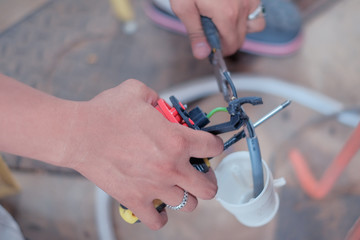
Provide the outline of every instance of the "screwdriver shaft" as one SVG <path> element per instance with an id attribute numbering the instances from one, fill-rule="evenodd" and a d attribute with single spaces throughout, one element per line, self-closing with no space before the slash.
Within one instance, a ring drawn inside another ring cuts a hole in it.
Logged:
<path id="1" fill-rule="evenodd" d="M 286 101 L 277 107 L 260 119 L 253 125 L 254 127 L 255 128 L 266 121 L 279 112 L 288 106 L 291 102 L 292 101 L 288 100 Z M 227 141 L 224 144 L 224 150 L 225 150 L 238 141 L 245 137 L 245 133 L 244 130 L 243 130 L 236 134 Z"/>

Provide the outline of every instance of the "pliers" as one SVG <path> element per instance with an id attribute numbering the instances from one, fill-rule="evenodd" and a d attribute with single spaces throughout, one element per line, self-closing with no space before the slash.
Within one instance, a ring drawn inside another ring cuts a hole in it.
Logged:
<path id="1" fill-rule="evenodd" d="M 232 131 L 237 130 L 242 127 L 242 130 L 224 143 L 224 151 L 233 144 L 245 137 L 246 138 L 251 160 L 253 181 L 254 188 L 253 197 L 256 198 L 262 191 L 264 187 L 263 172 L 260 148 L 254 129 L 258 125 L 265 121 L 290 104 L 290 100 L 284 103 L 265 116 L 253 125 L 241 105 L 248 103 L 253 105 L 262 104 L 262 99 L 258 97 L 246 97 L 238 98 L 235 87 L 225 63 L 221 50 L 221 46 L 217 29 L 211 19 L 206 17 L 201 17 L 201 21 L 208 41 L 212 49 L 209 59 L 214 68 L 216 78 L 218 83 L 219 89 L 228 105 L 227 110 L 230 116 L 230 120 L 228 122 L 207 126 L 210 122 L 205 113 L 198 106 L 190 111 L 174 96 L 169 97 L 173 107 L 166 103 L 163 99 L 160 99 L 156 108 L 171 122 L 176 122 L 194 129 L 206 131 L 215 135 Z M 190 162 L 198 171 L 205 173 L 209 170 L 210 165 L 209 158 L 200 159 L 191 157 Z M 120 204 L 119 210 L 122 217 L 126 222 L 131 223 L 140 222 L 138 218 L 131 212 L 131 210 Z M 167 205 L 159 200 L 154 200 L 154 206 L 160 213 Z"/>
<path id="2" fill-rule="evenodd" d="M 237 98 L 237 93 L 229 72 L 225 63 L 221 50 L 221 46 L 219 34 L 217 29 L 215 25 L 211 19 L 205 16 L 201 16 L 201 21 L 207 40 L 211 47 L 211 53 L 209 57 L 210 62 L 214 67 L 214 71 L 217 81 L 220 92 L 223 94 L 225 101 L 229 103 L 231 101 Z"/>
<path id="3" fill-rule="evenodd" d="M 264 187 L 263 172 L 261 154 L 259 143 L 252 123 L 241 106 L 246 100 L 242 101 L 237 96 L 236 90 L 224 60 L 221 50 L 221 45 L 218 31 L 215 25 L 211 19 L 201 15 L 201 22 L 208 42 L 212 48 L 209 60 L 214 67 L 214 71 L 218 84 L 219 89 L 228 105 L 228 109 L 231 119 L 238 117 L 238 124 L 242 124 L 245 134 L 250 155 L 252 170 L 254 189 L 253 197 L 255 198 L 260 194 Z M 261 98 L 255 98 L 249 102 L 254 105 L 262 102 Z"/>

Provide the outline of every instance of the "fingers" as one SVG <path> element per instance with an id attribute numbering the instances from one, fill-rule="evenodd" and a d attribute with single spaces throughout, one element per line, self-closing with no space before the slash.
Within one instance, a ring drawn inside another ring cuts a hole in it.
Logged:
<path id="1" fill-rule="evenodd" d="M 241 46 L 245 38 L 246 32 L 246 13 L 249 6 L 244 4 L 247 2 L 242 0 L 243 6 L 235 6 L 223 7 L 222 14 L 218 14 L 213 17 L 213 21 L 217 28 L 219 32 L 221 38 L 222 52 L 225 56 L 230 55 L 236 52 Z"/>
<path id="2" fill-rule="evenodd" d="M 254 19 L 248 19 L 247 22 L 247 32 L 250 33 L 262 31 L 265 27 L 266 23 L 265 20 L 264 15 L 261 10 L 257 17 Z M 256 12 L 254 11 L 258 11 L 258 7 L 259 7 L 261 3 L 255 0 L 256 4 L 253 4 L 250 9 L 250 14 Z"/>
<path id="3" fill-rule="evenodd" d="M 248 20 L 247 23 L 247 33 L 251 33 L 258 32 L 262 31 L 265 27 L 266 25 L 265 19 L 264 17 L 260 17 L 253 20 Z"/>
<path id="4" fill-rule="evenodd" d="M 219 155 L 223 150 L 223 142 L 221 138 L 219 137 L 204 131 L 194 130 L 190 128 L 183 128 L 181 125 L 184 136 L 187 142 L 186 146 L 188 152 L 191 157 L 204 158 L 209 157 L 213 157 Z"/>
<path id="5" fill-rule="evenodd" d="M 187 30 L 191 45 L 194 57 L 199 59 L 203 59 L 210 55 L 211 49 L 204 34 L 200 20 L 201 15 L 206 16 L 212 19 L 218 30 L 221 38 L 222 49 L 223 55 L 231 55 L 240 49 L 245 39 L 246 33 L 257 32 L 263 30 L 265 26 L 265 20 L 262 16 L 253 20 L 248 20 L 249 14 L 253 13 L 260 4 L 260 0 L 245 0 L 233 1 L 229 0 L 222 3 L 216 3 L 216 7 L 212 1 L 204 1 L 184 0 L 180 1 L 176 0 L 171 0 L 172 11 L 181 19 Z"/>
<path id="6" fill-rule="evenodd" d="M 146 204 L 139 204 L 133 212 L 140 220 L 143 223 L 153 230 L 157 230 L 164 226 L 167 223 L 168 219 L 166 212 L 167 211 L 162 211 L 159 213 L 154 206 L 153 202 L 149 202 Z"/>
<path id="7" fill-rule="evenodd" d="M 195 58 L 199 59 L 203 59 L 209 56 L 211 49 L 207 41 L 203 31 L 200 19 L 200 14 L 196 5 L 194 1 L 184 0 L 180 1 L 176 0 L 171 0 L 172 8 L 174 12 L 181 20 L 185 26 L 187 30 L 188 35 L 191 45 L 193 54 Z"/>
<path id="8" fill-rule="evenodd" d="M 160 198 L 167 204 L 171 206 L 177 206 L 181 203 L 182 203 L 184 195 L 184 189 L 181 188 L 177 186 L 174 186 L 174 187 L 164 193 L 164 196 Z M 186 202 L 185 206 L 180 210 L 182 211 L 189 212 L 193 211 L 196 207 L 198 203 L 197 199 L 191 193 L 186 190 L 188 193 Z"/>
<path id="9" fill-rule="evenodd" d="M 217 184 L 215 175 L 211 169 L 205 174 L 197 170 L 190 164 L 189 159 L 191 157 L 203 158 L 216 156 L 223 152 L 223 143 L 222 139 L 212 134 L 203 131 L 195 130 L 179 125 L 171 125 L 179 129 L 175 132 L 182 137 L 177 137 L 175 143 L 172 143 L 183 153 L 187 153 L 187 157 L 177 160 L 177 167 L 172 171 L 174 171 L 171 175 L 174 181 L 173 183 L 197 197 L 204 199 L 212 199 L 215 195 L 217 191 Z M 175 204 L 179 201 L 179 197 L 175 197 Z M 170 201 L 174 202 L 171 198 Z"/>
<path id="10" fill-rule="evenodd" d="M 127 91 L 134 97 L 137 96 L 142 98 L 148 103 L 154 106 L 156 105 L 159 98 L 158 94 L 152 89 L 147 86 L 142 82 L 138 80 L 134 79 L 128 79 L 118 86 L 123 88 Z"/>
<path id="11" fill-rule="evenodd" d="M 196 197 L 201 199 L 208 200 L 213 199 L 216 194 L 218 189 L 217 182 L 215 175 L 211 167 L 208 172 L 204 173 L 197 171 L 194 167 L 189 164 L 184 170 L 183 175 L 179 178 L 178 183 L 179 181 L 179 187 L 183 188 L 190 193 Z"/>
<path id="12" fill-rule="evenodd" d="M 263 30 L 265 26 L 265 20 L 261 12 L 256 19 L 250 20 L 248 18 L 249 14 L 253 13 L 260 5 L 260 1 L 256 0 L 244 0 L 238 2 L 238 6 L 226 7 L 228 8 L 223 7 L 223 15 L 216 15 L 213 20 L 219 31 L 220 32 L 223 50 L 223 55 L 228 55 L 232 54 L 241 48 L 245 39 L 246 33 L 257 32 Z M 238 11 L 234 10 L 237 7 Z"/>
<path id="13" fill-rule="evenodd" d="M 149 202 L 146 204 L 135 204 L 136 206 L 134 212 L 133 212 L 140 220 L 142 222 L 150 228 L 150 229 L 157 230 L 164 226 L 167 223 L 168 219 L 165 209 L 159 213 L 154 206 L 154 202 Z M 182 203 L 184 196 L 184 190 L 177 186 L 175 186 L 159 195 L 159 198 L 167 204 L 171 206 L 177 206 Z M 192 194 L 188 192 L 184 207 L 178 210 L 186 212 L 190 212 L 194 210 L 198 203 L 197 199 Z"/>
<path id="14" fill-rule="evenodd" d="M 166 211 L 164 210 L 159 213 L 155 208 L 153 203 L 150 204 L 140 205 L 136 208 L 136 213 L 134 210 L 134 214 L 139 218 L 141 222 L 148 226 L 150 229 L 157 230 L 163 227 L 168 221 L 168 217 Z M 162 198 L 165 203 L 171 206 L 178 206 L 183 201 L 184 195 L 184 190 L 176 186 L 166 192 Z M 186 202 L 184 207 L 180 209 L 180 211 L 189 212 L 193 211 L 196 207 L 198 203 L 197 199 L 190 193 L 188 193 Z"/>

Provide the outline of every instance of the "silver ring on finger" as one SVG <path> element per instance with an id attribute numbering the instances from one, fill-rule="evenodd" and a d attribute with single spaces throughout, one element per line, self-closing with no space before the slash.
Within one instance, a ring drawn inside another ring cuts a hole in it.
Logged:
<path id="1" fill-rule="evenodd" d="M 258 7 L 251 13 L 248 16 L 248 20 L 253 20 L 259 17 L 264 17 L 265 15 L 265 8 L 261 2 Z"/>
<path id="2" fill-rule="evenodd" d="M 166 206 L 170 209 L 175 210 L 179 210 L 183 208 L 187 203 L 188 197 L 188 192 L 184 190 L 184 195 L 182 201 L 179 205 L 176 206 L 172 206 L 167 204 Z"/>

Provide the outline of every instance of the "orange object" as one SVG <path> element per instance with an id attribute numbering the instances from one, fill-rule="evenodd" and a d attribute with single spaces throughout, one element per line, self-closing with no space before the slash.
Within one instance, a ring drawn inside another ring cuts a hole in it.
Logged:
<path id="1" fill-rule="evenodd" d="M 360 238 L 360 216 L 348 233 L 347 237 L 346 235 L 346 240 L 359 240 Z"/>
<path id="2" fill-rule="evenodd" d="M 320 181 L 316 180 L 308 166 L 307 162 L 304 158 L 300 151 L 294 148 L 290 150 L 289 156 L 298 178 L 301 186 L 307 194 L 316 199 L 320 199 L 326 196 L 331 189 L 338 178 L 348 164 L 352 158 L 360 148 L 360 123 L 353 132 L 343 148 L 331 164 L 326 170 L 323 176 Z"/>

